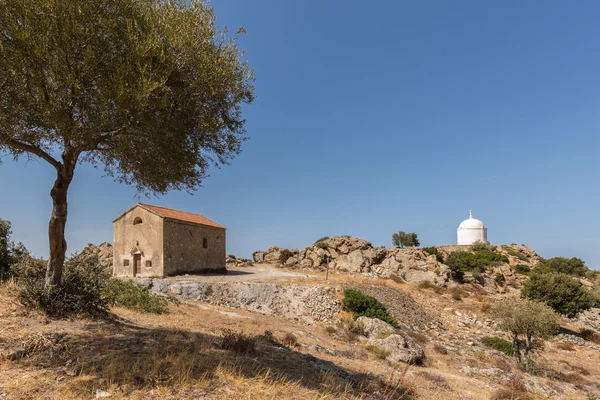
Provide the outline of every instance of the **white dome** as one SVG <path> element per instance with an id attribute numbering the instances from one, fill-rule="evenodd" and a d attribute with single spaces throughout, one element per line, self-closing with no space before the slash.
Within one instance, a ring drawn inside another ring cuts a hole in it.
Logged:
<path id="1" fill-rule="evenodd" d="M 485 228 L 483 222 L 477 219 L 471 217 L 471 218 L 465 220 L 460 224 L 458 229 L 480 229 Z"/>
<path id="2" fill-rule="evenodd" d="M 478 241 L 487 242 L 487 229 L 483 223 L 483 222 L 479 220 L 472 217 L 471 211 L 470 213 L 469 219 L 463 221 L 459 226 L 457 230 L 457 245 L 469 245 L 474 243 Z"/>

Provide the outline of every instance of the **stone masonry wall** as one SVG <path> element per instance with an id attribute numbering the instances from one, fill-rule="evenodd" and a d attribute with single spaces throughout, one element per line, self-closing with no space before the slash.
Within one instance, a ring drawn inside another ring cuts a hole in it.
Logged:
<path id="1" fill-rule="evenodd" d="M 226 230 L 222 229 L 165 219 L 164 224 L 164 276 L 169 276 L 181 274 L 225 270 L 226 248 Z M 203 246 L 205 238 L 207 247 Z"/>

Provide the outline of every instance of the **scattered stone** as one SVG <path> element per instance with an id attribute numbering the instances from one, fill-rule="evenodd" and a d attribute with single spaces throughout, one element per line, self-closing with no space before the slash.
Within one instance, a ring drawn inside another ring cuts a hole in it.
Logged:
<path id="1" fill-rule="evenodd" d="M 96 398 L 106 398 L 111 397 L 111 394 L 108 392 L 100 389 L 96 389 Z"/>

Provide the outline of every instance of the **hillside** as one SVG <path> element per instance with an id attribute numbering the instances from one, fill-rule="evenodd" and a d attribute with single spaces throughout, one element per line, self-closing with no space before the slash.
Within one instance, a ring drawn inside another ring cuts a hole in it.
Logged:
<path id="1" fill-rule="evenodd" d="M 4 306 L 0 312 L 0 399 L 78 399 L 106 397 L 118 399 L 265 399 L 279 398 L 360 399 L 588 399 L 600 393 L 600 344 L 583 338 L 583 329 L 600 330 L 600 309 L 592 309 L 578 318 L 563 321 L 561 334 L 543 342 L 543 349 L 535 352 L 536 373 L 525 373 L 517 367 L 514 358 L 481 343 L 486 335 L 509 339 L 488 313 L 490 305 L 505 294 L 485 281 L 468 280 L 459 286 L 451 280 L 409 282 L 399 277 L 444 276 L 446 266 L 421 249 L 377 249 L 358 239 L 335 240 L 336 246 L 289 252 L 297 261 L 279 265 L 282 249 L 263 251 L 263 261 L 231 267 L 229 275 L 193 276 L 136 280 L 153 292 L 180 300 L 169 304 L 169 313 L 162 315 L 145 314 L 113 306 L 111 318 L 55 320 L 19 305 L 11 282 L 0 285 L 0 300 Z M 359 327 L 340 306 L 345 288 L 358 289 L 382 302 L 398 322 L 398 330 L 373 323 Z M 534 252 L 523 247 L 505 246 L 498 250 L 509 256 L 509 263 L 498 268 L 510 269 L 528 257 L 532 266 L 538 261 Z M 327 281 L 323 268 L 300 268 L 301 261 L 321 255 L 324 250 L 332 263 Z M 418 361 L 415 366 L 401 362 L 406 356 Z M 508 254 L 507 248 L 523 253 L 521 257 Z M 440 247 L 446 255 L 457 249 Z M 394 348 L 392 338 L 404 344 Z M 401 267 L 382 267 L 394 264 L 394 259 Z"/>

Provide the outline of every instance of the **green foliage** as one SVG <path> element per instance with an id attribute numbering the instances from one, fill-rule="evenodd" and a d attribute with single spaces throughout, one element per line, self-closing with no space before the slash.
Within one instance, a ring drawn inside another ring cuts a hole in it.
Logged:
<path id="1" fill-rule="evenodd" d="M 477 241 L 470 246 L 470 251 L 473 252 L 494 252 L 497 248 L 488 242 L 481 241 Z"/>
<path id="2" fill-rule="evenodd" d="M 279 260 L 282 265 L 286 263 L 287 260 L 293 256 L 293 254 L 290 250 L 286 249 L 282 249 L 281 251 L 280 249 L 280 255 Z"/>
<path id="3" fill-rule="evenodd" d="M 538 338 L 545 339 L 550 337 L 556 333 L 558 328 L 559 317 L 554 310 L 545 304 L 537 301 L 515 297 L 507 297 L 496 302 L 491 309 L 491 313 L 498 321 L 498 329 L 506 331 L 514 335 L 513 348 L 514 353 L 520 363 L 521 361 L 521 351 L 522 345 L 524 350 L 525 364 L 526 369 L 530 369 L 530 353 L 534 348 L 533 339 Z M 520 340 L 520 336 L 524 338 L 524 341 Z"/>
<path id="4" fill-rule="evenodd" d="M 75 315 L 82 315 L 95 316 L 105 314 L 112 305 L 117 305 L 132 309 L 140 312 L 161 314 L 167 312 L 167 304 L 165 299 L 152 293 L 148 289 L 137 285 L 130 281 L 123 281 L 112 278 L 99 263 L 97 256 L 92 255 L 71 257 L 65 264 L 63 279 L 63 284 L 50 290 L 44 287 L 44 281 L 46 266 L 45 262 L 26 255 L 16 264 L 14 268 L 19 300 L 27 307 L 38 309 L 52 317 L 63 318 Z"/>
<path id="5" fill-rule="evenodd" d="M 325 236 L 321 238 L 314 242 L 313 246 L 317 246 L 317 244 L 324 242 L 330 238 L 327 236 Z"/>
<path id="6" fill-rule="evenodd" d="M 10 221 L 0 219 L 0 281 L 6 279 L 11 273 L 11 267 L 19 261 L 23 257 L 29 253 L 22 243 L 14 243 L 11 239 L 11 234 L 12 234 Z"/>
<path id="7" fill-rule="evenodd" d="M 39 309 L 51 317 L 62 318 L 72 315 L 98 315 L 106 312 L 112 302 L 109 292 L 110 277 L 99 264 L 97 257 L 71 258 L 65 264 L 62 286 L 49 289 L 44 288 L 44 281 L 46 266 L 43 261 L 26 256 L 15 266 L 15 271 L 18 288 L 18 297 L 22 304 L 31 308 Z"/>
<path id="8" fill-rule="evenodd" d="M 491 265 L 497 263 L 504 263 L 508 262 L 507 257 L 499 253 L 487 251 L 470 252 L 464 251 L 458 251 L 450 254 L 444 263 L 449 266 L 453 274 L 455 280 L 462 280 L 462 276 L 464 276 L 464 272 L 471 271 L 476 271 L 483 272 Z"/>
<path id="9" fill-rule="evenodd" d="M 392 241 L 394 246 L 399 247 L 418 247 L 420 244 L 416 233 L 408 233 L 401 231 L 392 235 Z"/>
<path id="10" fill-rule="evenodd" d="M 527 261 L 529 260 L 527 256 L 516 250 L 509 247 L 506 247 L 504 248 L 505 252 L 514 257 L 518 258 L 522 261 Z"/>
<path id="11" fill-rule="evenodd" d="M 111 279 L 107 290 L 108 296 L 112 304 L 135 310 L 142 313 L 163 314 L 168 313 L 168 307 L 167 302 L 164 298 L 150 292 L 148 288 L 140 286 L 129 280 L 125 280 Z"/>
<path id="12" fill-rule="evenodd" d="M 170 189 L 194 189 L 201 183 L 210 164 L 225 163 L 240 151 L 240 144 L 245 139 L 241 105 L 253 101 L 253 72 L 243 60 L 235 41 L 238 37 L 218 30 L 213 9 L 200 0 L 183 1 L 111 0 L 82 2 L 33 0 L 26 1 L 6 0 L 0 8 L 0 23 L 3 33 L 0 37 L 0 74 L 3 78 L 0 103 L 0 149 L 18 157 L 27 151 L 62 169 L 50 154 L 61 153 L 63 166 L 75 166 L 78 159 L 104 165 L 107 172 L 119 180 L 161 194 Z"/>
<path id="13" fill-rule="evenodd" d="M 548 305 L 557 312 L 570 318 L 574 317 L 579 313 L 588 309 L 592 306 L 593 300 L 589 291 L 576 279 L 564 273 L 550 273 L 546 270 L 542 268 L 536 267 L 532 272 L 528 280 L 524 282 L 521 293 L 524 298 L 541 301 Z"/>
<path id="14" fill-rule="evenodd" d="M 342 301 L 342 307 L 344 311 L 349 311 L 354 313 L 354 318 L 356 319 L 361 316 L 365 316 L 371 318 L 376 318 L 388 323 L 394 327 L 398 326 L 397 322 L 394 317 L 388 314 L 386 307 L 383 304 L 373 297 L 366 295 L 360 291 L 355 289 L 348 289 L 344 291 L 344 297 Z"/>
<path id="15" fill-rule="evenodd" d="M 494 336 L 486 336 L 481 339 L 483 344 L 487 346 L 495 349 L 504 353 L 509 356 L 514 356 L 514 350 L 511 342 Z"/>
<path id="16" fill-rule="evenodd" d="M 325 236 L 316 241 L 313 245 L 313 246 L 318 248 L 325 249 L 327 248 L 327 239 L 328 241 L 329 237 Z"/>
<path id="17" fill-rule="evenodd" d="M 496 284 L 496 285 L 500 286 L 504 286 L 506 279 L 504 275 L 502 274 L 496 274 L 494 280 Z"/>
<path id="18" fill-rule="evenodd" d="M 545 268 L 554 272 L 563 273 L 568 275 L 580 277 L 584 277 L 589 271 L 588 267 L 585 264 L 581 259 L 574 257 L 569 259 L 564 257 L 554 257 L 554 258 L 543 260 L 542 263 L 536 266 L 536 270 L 541 272 L 543 268 Z"/>
<path id="19" fill-rule="evenodd" d="M 515 266 L 515 271 L 520 274 L 527 275 L 531 272 L 531 268 L 527 265 L 523 264 L 519 264 Z"/>
<path id="20" fill-rule="evenodd" d="M 444 258 L 442 253 L 440 252 L 439 251 L 437 247 L 433 246 L 429 247 L 424 247 L 423 250 L 428 253 L 432 255 L 435 255 L 438 262 L 442 263 L 444 262 Z"/>

